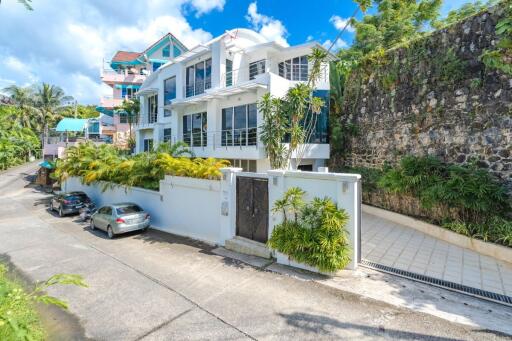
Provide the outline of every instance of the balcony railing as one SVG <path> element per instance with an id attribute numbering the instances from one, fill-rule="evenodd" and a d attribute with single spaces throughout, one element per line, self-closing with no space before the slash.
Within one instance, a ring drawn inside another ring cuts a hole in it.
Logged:
<path id="1" fill-rule="evenodd" d="M 191 85 L 185 85 L 184 88 L 185 97 L 190 97 L 199 95 L 205 92 L 205 90 L 210 89 L 212 85 L 211 82 L 211 78 L 210 78 L 200 81 L 196 81 L 195 84 Z"/>
<path id="2" fill-rule="evenodd" d="M 269 72 L 270 68 L 270 62 L 265 59 L 253 63 L 247 64 L 237 69 L 225 72 L 221 77 L 221 86 L 228 87 L 237 85 L 241 83 L 246 82 L 250 80 L 254 80 L 257 76 L 264 73 Z"/>
<path id="3" fill-rule="evenodd" d="M 146 74 L 140 71 L 136 70 L 122 70 L 102 69 L 101 72 L 101 79 L 106 82 L 116 82 L 137 83 L 141 83 L 146 79 Z"/>
<path id="4" fill-rule="evenodd" d="M 217 131 L 206 131 L 188 132 L 182 134 L 183 142 L 187 143 L 190 147 L 197 148 L 212 147 L 213 149 L 233 147 L 243 148 L 246 147 L 252 147 L 257 148 L 260 144 L 258 140 L 258 128 L 244 128 L 242 129 L 232 129 Z"/>

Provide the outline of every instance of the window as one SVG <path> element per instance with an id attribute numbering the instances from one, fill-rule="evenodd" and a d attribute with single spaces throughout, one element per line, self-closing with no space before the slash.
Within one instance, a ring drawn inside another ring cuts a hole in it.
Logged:
<path id="1" fill-rule="evenodd" d="M 253 62 L 249 64 L 249 79 L 251 80 L 255 79 L 255 78 L 257 75 L 265 73 L 265 60 L 261 60 L 259 61 Z"/>
<path id="2" fill-rule="evenodd" d="M 172 111 L 168 109 L 164 109 L 164 117 L 168 117 L 172 116 Z"/>
<path id="3" fill-rule="evenodd" d="M 230 163 L 232 167 L 242 168 L 244 172 L 255 172 L 257 171 L 256 160 L 246 160 L 232 159 L 227 161 L 231 162 Z"/>
<path id="4" fill-rule="evenodd" d="M 154 123 L 157 121 L 158 109 L 158 95 L 153 95 L 148 97 L 148 123 Z"/>
<path id="5" fill-rule="evenodd" d="M 234 85 L 233 84 L 233 63 L 231 60 L 227 59 L 226 60 L 226 87 Z"/>
<path id="6" fill-rule="evenodd" d="M 221 146 L 248 146 L 257 144 L 257 105 L 254 103 L 252 104 L 226 108 L 222 109 L 222 123 Z"/>
<path id="7" fill-rule="evenodd" d="M 125 112 L 121 112 L 119 115 L 119 122 L 122 124 L 130 123 L 128 121 L 128 114 Z"/>
<path id="8" fill-rule="evenodd" d="M 143 151 L 145 152 L 149 152 L 153 150 L 153 139 L 144 139 Z"/>
<path id="9" fill-rule="evenodd" d="M 176 98 L 176 78 L 175 76 L 164 80 L 164 105 L 167 104 L 171 103 L 172 100 Z"/>
<path id="10" fill-rule="evenodd" d="M 153 72 L 155 71 L 163 65 L 163 63 L 157 62 L 153 62 L 152 64 L 152 68 Z"/>
<path id="11" fill-rule="evenodd" d="M 162 50 L 162 57 L 170 57 L 170 45 L 166 45 Z"/>
<path id="12" fill-rule="evenodd" d="M 131 98 L 135 97 L 135 93 L 139 88 L 137 87 L 122 85 L 121 90 L 121 98 L 125 99 L 126 98 Z"/>
<path id="13" fill-rule="evenodd" d="M 212 64 L 211 59 L 207 59 L 196 64 L 192 66 L 187 67 L 186 72 L 186 97 L 198 95 L 204 93 L 204 91 L 211 88 L 211 70 Z"/>
<path id="14" fill-rule="evenodd" d="M 172 142 L 172 129 L 170 128 L 164 128 L 163 133 L 163 142 L 171 144 Z"/>
<path id="15" fill-rule="evenodd" d="M 180 54 L 181 56 L 182 51 L 175 45 L 173 45 L 173 51 L 174 55 L 173 57 L 175 58 L 179 56 Z"/>
<path id="16" fill-rule="evenodd" d="M 136 205 L 131 205 L 127 206 L 124 206 L 116 208 L 116 211 L 117 215 L 124 215 L 136 213 L 143 212 L 142 208 Z"/>
<path id="17" fill-rule="evenodd" d="M 107 215 L 111 215 L 112 213 L 112 208 L 109 206 L 105 206 L 100 209 L 98 213 Z"/>
<path id="18" fill-rule="evenodd" d="M 299 56 L 301 57 L 296 57 L 292 59 L 286 60 L 278 64 L 279 77 L 280 76 L 290 80 L 297 81 L 308 81 L 308 60 L 307 56 Z"/>
<path id="19" fill-rule="evenodd" d="M 202 147 L 207 146 L 207 112 L 202 113 L 183 115 L 183 141 L 192 147 Z"/>

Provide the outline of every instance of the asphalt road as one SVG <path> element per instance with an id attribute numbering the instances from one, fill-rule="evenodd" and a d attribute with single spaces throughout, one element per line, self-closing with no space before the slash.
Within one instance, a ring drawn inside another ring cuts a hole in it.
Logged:
<path id="1" fill-rule="evenodd" d="M 135 233 L 108 240 L 103 232 L 93 231 L 73 217 L 60 218 L 47 211 L 48 195 L 29 185 L 27 177 L 36 169 L 34 163 L 0 174 L 0 255 L 12 263 L 32 280 L 43 280 L 56 273 L 71 273 L 83 275 L 90 288 L 63 287 L 52 289 L 50 293 L 69 301 L 71 313 L 75 315 L 86 337 L 99 340 L 200 340 L 277 339 L 281 340 L 330 339 L 364 340 L 375 339 L 404 340 L 479 340 L 506 339 L 495 333 L 457 324 L 428 315 L 406 310 L 306 281 L 249 266 L 237 261 L 214 254 L 213 247 L 186 239 L 155 231 L 139 234 Z"/>

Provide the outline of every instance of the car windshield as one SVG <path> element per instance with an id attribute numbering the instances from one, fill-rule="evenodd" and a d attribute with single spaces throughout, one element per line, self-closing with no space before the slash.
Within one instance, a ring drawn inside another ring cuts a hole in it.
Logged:
<path id="1" fill-rule="evenodd" d="M 65 199 L 71 201 L 85 201 L 87 199 L 86 195 L 68 195 L 70 196 L 66 196 Z"/>
<path id="2" fill-rule="evenodd" d="M 116 211 L 118 215 L 122 215 L 136 213 L 144 211 L 138 206 L 136 205 L 130 205 L 128 206 L 124 206 L 116 208 Z"/>

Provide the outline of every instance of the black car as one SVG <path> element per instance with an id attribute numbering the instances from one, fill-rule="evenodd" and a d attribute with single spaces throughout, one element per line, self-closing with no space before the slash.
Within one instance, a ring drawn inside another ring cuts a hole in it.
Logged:
<path id="1" fill-rule="evenodd" d="M 63 193 L 56 194 L 51 200 L 50 205 L 50 211 L 57 211 L 61 217 L 65 215 L 75 213 L 79 213 L 79 210 L 87 203 L 92 202 L 89 198 L 85 193 L 80 191 L 75 192 Z"/>

